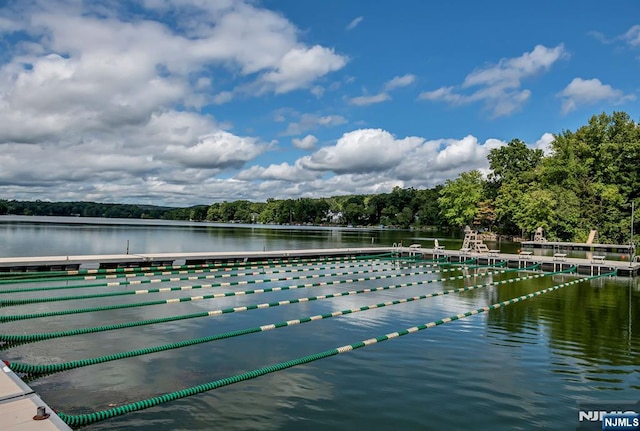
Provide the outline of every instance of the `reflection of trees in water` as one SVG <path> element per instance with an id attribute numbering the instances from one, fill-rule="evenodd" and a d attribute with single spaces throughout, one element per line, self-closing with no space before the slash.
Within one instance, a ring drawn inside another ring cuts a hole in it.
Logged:
<path id="1" fill-rule="evenodd" d="M 487 321 L 490 326 L 511 332 L 523 332 L 528 328 L 544 326 L 550 339 L 550 347 L 556 349 L 561 353 L 589 361 L 596 359 L 605 360 L 611 365 L 627 365 L 640 363 L 640 356 L 637 352 L 640 345 L 640 292 L 638 288 L 638 280 L 628 279 L 600 279 L 570 286 L 548 294 L 490 312 Z M 567 281 L 568 277 L 556 278 L 552 280 L 525 282 L 518 283 L 508 289 L 493 289 L 492 303 L 503 301 Z"/>

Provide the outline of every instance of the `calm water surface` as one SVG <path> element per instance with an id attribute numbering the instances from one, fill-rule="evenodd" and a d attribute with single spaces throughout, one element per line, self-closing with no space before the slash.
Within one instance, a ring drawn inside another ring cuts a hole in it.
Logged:
<path id="1" fill-rule="evenodd" d="M 485 430 L 576 429 L 578 401 L 637 400 L 640 394 L 640 287 L 635 279 L 609 278 L 578 284 L 520 303 L 351 352 L 88 426 L 84 429 L 199 430 L 356 430 Z M 154 396 L 381 335 L 533 292 L 574 278 L 557 275 L 408 303 L 155 354 L 111 362 L 43 377 L 29 384 L 57 411 L 73 414 L 92 412 Z M 80 220 L 0 218 L 0 256 L 68 255 L 125 252 L 128 240 L 131 253 L 278 249 L 353 246 L 404 244 L 419 242 L 428 248 L 441 233 L 353 229 L 274 228 L 171 223 L 147 224 L 113 221 L 108 224 L 82 224 Z M 47 363 L 81 359 L 383 302 L 527 274 L 485 275 L 379 292 L 198 319 L 57 339 L 17 346 L 0 351 L 1 359 L 33 363 Z M 398 278 L 218 299 L 3 323 L 1 333 L 37 333 L 132 321 L 338 292 L 460 274 L 460 272 L 402 276 L 419 268 L 387 266 L 384 273 Z M 95 307 L 96 301 L 77 300 L 0 308 L 1 315 Z M 100 299 L 100 305 L 147 301 L 212 293 L 203 290 Z M 66 290 L 41 293 L 20 293 L 11 297 L 69 295 Z M 444 239 L 447 248 L 459 248 L 460 238 Z M 95 288 L 72 289 L 73 295 L 98 292 Z M 280 281 L 267 284 L 279 287 L 303 282 Z M 518 244 L 501 244 L 502 250 L 512 251 Z M 362 268 L 345 268 L 340 271 L 381 268 L 373 265 Z M 307 272 L 337 272 L 335 268 Z M 162 286 L 195 284 L 187 281 Z M 136 289 L 124 286 L 119 291 Z"/>

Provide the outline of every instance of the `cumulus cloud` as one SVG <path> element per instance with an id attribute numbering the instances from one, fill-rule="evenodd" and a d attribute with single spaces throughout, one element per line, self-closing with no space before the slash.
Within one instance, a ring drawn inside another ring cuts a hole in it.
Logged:
<path id="1" fill-rule="evenodd" d="M 550 49 L 538 44 L 531 52 L 526 52 L 519 57 L 501 59 L 497 64 L 480 68 L 468 74 L 462 84 L 456 87 L 448 86 L 420 93 L 419 100 L 442 101 L 455 105 L 459 105 L 477 102 L 483 102 L 486 109 L 490 111 L 493 117 L 497 117 L 509 115 L 519 110 L 530 97 L 531 91 L 527 89 L 522 89 L 522 80 L 534 76 L 548 70 L 558 60 L 568 55 L 562 44 Z"/>
<path id="2" fill-rule="evenodd" d="M 307 150 L 314 149 L 318 141 L 318 140 L 315 136 L 311 135 L 306 135 L 303 139 L 299 139 L 295 138 L 292 141 L 293 145 L 298 148 Z"/>
<path id="3" fill-rule="evenodd" d="M 535 142 L 533 146 L 534 148 L 542 150 L 546 157 L 551 154 L 552 148 L 552 144 L 555 139 L 555 137 L 552 133 L 546 132 L 541 137 L 538 141 Z"/>
<path id="4" fill-rule="evenodd" d="M 595 78 L 591 79 L 574 78 L 558 96 L 562 98 L 562 110 L 564 114 L 576 110 L 579 105 L 591 105 L 602 101 L 606 101 L 617 105 L 636 98 L 634 94 L 624 94 L 621 90 L 615 89 L 609 85 L 603 84 L 600 80 Z"/>
<path id="5" fill-rule="evenodd" d="M 479 142 L 476 137 L 470 135 L 460 139 L 443 139 L 426 141 L 413 152 L 405 157 L 402 162 L 394 170 L 395 176 L 414 185 L 421 184 L 427 184 L 431 186 L 442 183 L 446 179 L 454 178 L 462 172 L 477 169 L 483 171 L 488 169 L 487 156 L 490 150 L 505 145 L 503 141 L 495 139 L 489 139 L 484 142 Z"/>
<path id="6" fill-rule="evenodd" d="M 380 103 L 391 99 L 391 97 L 387 92 L 382 92 L 375 95 L 365 96 L 360 96 L 349 99 L 349 103 L 358 106 L 365 106 Z"/>
<path id="7" fill-rule="evenodd" d="M 291 165 L 287 163 L 282 163 L 280 164 L 272 164 L 265 168 L 260 166 L 253 166 L 237 174 L 235 178 L 241 180 L 254 180 L 258 179 L 265 180 L 273 180 L 300 183 L 298 182 L 313 180 L 318 178 L 323 174 L 311 171 L 305 169 L 298 163 Z"/>
<path id="8" fill-rule="evenodd" d="M 304 89 L 318 93 L 316 80 L 345 66 L 348 59 L 330 47 L 304 43 L 296 26 L 280 14 L 263 8 L 251 1 L 235 0 L 209 2 L 162 0 L 149 0 L 139 3 L 140 13 L 133 14 L 128 3 L 76 2 L 59 1 L 10 4 L 0 10 L 0 35 L 19 32 L 22 42 L 6 46 L 0 64 L 0 185 L 5 195 L 26 199 L 48 187 L 58 196 L 81 200 L 122 201 L 145 199 L 174 204 L 212 201 L 224 189 L 244 193 L 235 181 L 214 179 L 220 172 L 239 169 L 271 147 L 257 138 L 237 135 L 223 129 L 227 127 L 199 109 L 204 105 L 229 103 L 238 97 L 247 98 L 266 93 L 279 94 Z M 320 126 L 346 122 L 341 116 L 329 116 L 316 119 Z"/>
<path id="9" fill-rule="evenodd" d="M 265 82 L 274 86 L 276 93 L 285 93 L 298 88 L 305 88 L 319 77 L 340 69 L 346 64 L 346 57 L 336 54 L 333 49 L 328 48 L 317 45 L 310 48 L 293 48 L 284 55 L 278 64 L 276 70 L 266 73 L 261 77 Z"/>
<path id="10" fill-rule="evenodd" d="M 395 186 L 421 188 L 434 186 L 456 177 L 462 172 L 475 169 L 488 172 L 487 156 L 490 150 L 507 144 L 503 141 L 492 138 L 480 143 L 474 136 L 467 136 L 461 139 L 447 139 L 429 140 L 419 137 L 396 138 L 387 131 L 379 129 L 363 129 L 346 133 L 332 146 L 323 147 L 311 155 L 302 157 L 291 164 L 284 163 L 271 165 L 267 167 L 253 166 L 237 175 L 235 179 L 252 183 L 255 190 L 269 190 L 269 196 L 287 198 L 333 196 L 342 194 L 390 192 Z"/>
<path id="11" fill-rule="evenodd" d="M 363 16 L 359 16 L 355 18 L 346 26 L 346 29 L 347 31 L 352 30 L 356 27 L 363 21 L 364 17 Z"/>
<path id="12" fill-rule="evenodd" d="M 163 153 L 158 157 L 170 162 L 177 162 L 187 167 L 213 169 L 240 168 L 246 162 L 251 160 L 264 151 L 265 145 L 256 144 L 256 139 L 236 136 L 230 133 L 221 131 L 201 136 L 190 146 L 178 145 L 168 145 Z"/>
<path id="13" fill-rule="evenodd" d="M 397 164 L 408 150 L 420 144 L 422 140 L 421 138 L 409 137 L 398 141 L 388 132 L 378 129 L 362 129 L 346 133 L 338 140 L 335 146 L 322 148 L 313 154 L 302 158 L 300 162 L 303 167 L 313 170 L 328 171 L 339 173 L 362 173 L 380 170 L 388 169 Z"/>

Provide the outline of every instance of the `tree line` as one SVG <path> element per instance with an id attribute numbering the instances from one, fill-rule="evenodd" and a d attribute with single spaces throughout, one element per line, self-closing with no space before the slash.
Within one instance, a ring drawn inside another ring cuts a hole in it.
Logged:
<path id="1" fill-rule="evenodd" d="M 538 228 L 543 228 L 547 239 L 584 242 L 591 229 L 598 229 L 600 242 L 625 243 L 629 241 L 631 202 L 637 203 L 640 192 L 640 127 L 624 112 L 596 115 L 576 131 L 563 131 L 555 137 L 548 154 L 539 149 L 532 148 L 515 138 L 505 146 L 491 150 L 488 159 L 491 174 L 485 176 L 479 171 L 464 172 L 457 177 L 431 189 L 395 188 L 389 193 L 339 196 L 325 198 L 267 199 L 264 203 L 242 200 L 181 208 L 123 204 L 105 204 L 90 202 L 57 202 L 0 200 L 0 214 L 167 219 L 237 223 L 341 225 L 460 229 L 466 225 L 507 235 L 528 236 Z"/>
<path id="2" fill-rule="evenodd" d="M 625 112 L 615 112 L 611 115 L 603 114 L 591 118 L 587 124 L 576 131 L 564 131 L 556 136 L 547 155 L 541 150 L 528 147 L 520 140 L 514 139 L 505 146 L 491 150 L 488 157 L 491 173 L 485 178 L 477 171 L 464 172 L 456 179 L 446 181 L 438 197 L 439 206 L 449 225 L 473 224 L 506 233 L 528 236 L 538 228 L 544 228 L 546 239 L 566 241 L 585 242 L 591 229 L 597 229 L 600 242 L 625 244 L 630 242 L 632 203 L 637 206 L 640 193 L 640 128 Z"/>
<path id="3" fill-rule="evenodd" d="M 242 223 L 326 225 L 383 226 L 403 228 L 447 225 L 439 212 L 437 200 L 440 186 L 433 189 L 419 190 L 412 188 L 404 189 L 396 186 L 392 192 L 373 195 L 361 195 L 339 196 L 329 198 L 269 199 L 265 202 L 253 202 L 245 200 L 217 202 L 210 205 L 199 205 L 183 208 L 162 207 L 147 205 L 121 204 L 109 204 L 90 202 L 60 202 L 0 200 L 0 215 L 74 216 L 83 217 L 126 218 L 203 221 L 230 223 Z"/>

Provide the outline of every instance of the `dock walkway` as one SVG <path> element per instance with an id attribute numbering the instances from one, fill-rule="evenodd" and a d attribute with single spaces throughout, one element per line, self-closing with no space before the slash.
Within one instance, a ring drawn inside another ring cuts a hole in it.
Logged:
<path id="1" fill-rule="evenodd" d="M 272 259 L 284 260 L 296 258 L 362 256 L 389 253 L 411 257 L 419 256 L 426 259 L 445 258 L 450 262 L 460 262 L 475 257 L 480 264 L 493 264 L 505 261 L 508 267 L 516 268 L 540 262 L 542 270 L 549 271 L 561 270 L 576 266 L 579 273 L 592 275 L 617 270 L 620 276 L 635 276 L 640 274 L 640 262 L 607 260 L 605 256 L 599 256 L 589 259 L 567 257 L 566 253 L 557 253 L 552 256 L 537 255 L 530 251 L 524 251 L 519 254 L 502 253 L 498 250 L 487 250 L 483 252 L 476 252 L 469 250 L 448 250 L 441 247 L 423 248 L 418 244 L 410 246 L 347 248 L 258 251 L 240 251 L 138 254 L 59 256 L 0 258 L 0 272 L 16 271 L 21 272 L 57 270 L 69 270 L 103 268 L 132 268 L 146 266 L 163 266 L 190 264 L 209 264 L 219 262 L 247 262 Z"/>
<path id="2" fill-rule="evenodd" d="M 530 251 L 524 251 L 518 254 L 501 253 L 494 250 L 484 253 L 470 253 L 464 250 L 421 249 L 422 255 L 426 258 L 446 257 L 449 262 L 459 262 L 467 260 L 472 257 L 476 258 L 479 264 L 493 264 L 505 262 L 508 267 L 513 268 L 525 267 L 539 262 L 543 271 L 553 271 L 564 270 L 576 266 L 578 274 L 593 275 L 616 271 L 619 276 L 633 277 L 640 274 L 640 262 L 606 260 L 606 256 L 594 256 L 590 259 L 567 257 L 567 253 L 557 253 L 552 256 L 535 255 Z"/>
<path id="3" fill-rule="evenodd" d="M 3 365 L 3 369 L 0 373 L 0 429 L 6 431 L 71 431 L 71 428 L 66 425 L 40 398 L 37 394 L 6 366 Z M 41 409 L 40 413 L 37 408 Z"/>
<path id="4" fill-rule="evenodd" d="M 616 253 L 631 253 L 633 247 L 629 245 L 605 244 L 575 243 L 573 242 L 552 242 L 544 241 L 546 242 L 534 241 L 525 241 L 521 243 L 523 248 L 538 248 L 560 250 L 577 250 L 592 251 Z"/>
<path id="5" fill-rule="evenodd" d="M 325 257 L 352 256 L 388 253 L 392 251 L 393 247 L 366 247 L 362 248 L 303 249 L 297 250 L 250 251 L 195 252 L 177 253 L 123 254 L 103 255 L 47 256 L 0 258 L 0 271 L 76 270 L 82 267 L 84 269 L 125 267 L 170 265 L 211 263 L 225 261 L 246 261 L 327 256 Z"/>

